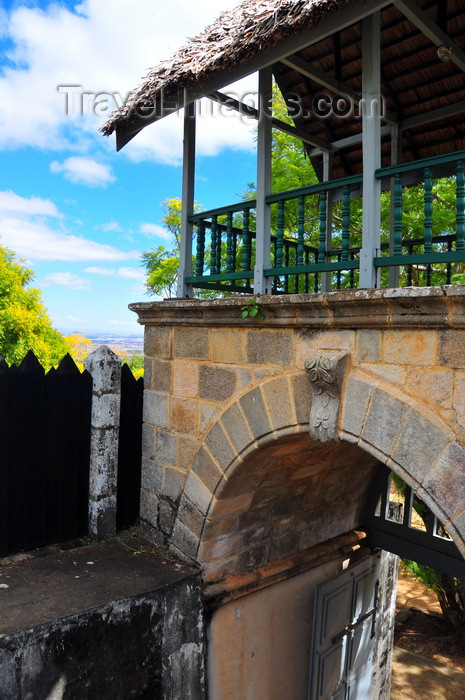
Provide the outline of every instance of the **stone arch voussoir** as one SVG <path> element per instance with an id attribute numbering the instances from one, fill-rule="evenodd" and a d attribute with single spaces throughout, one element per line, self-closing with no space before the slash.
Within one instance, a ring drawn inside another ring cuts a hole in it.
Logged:
<path id="1" fill-rule="evenodd" d="M 311 400 L 311 391 L 305 372 L 293 372 L 268 379 L 245 392 L 226 408 L 206 433 L 197 451 L 185 482 L 171 538 L 172 549 L 197 562 L 203 527 L 231 473 L 252 452 L 287 435 L 308 431 L 308 422 Z"/>
<path id="2" fill-rule="evenodd" d="M 465 447 L 451 428 L 428 406 L 405 395 L 397 388 L 387 382 L 375 380 L 362 372 L 355 370 L 350 373 L 346 380 L 339 426 L 339 438 L 347 441 L 358 444 L 362 449 L 376 457 L 404 480 L 447 527 L 461 553 L 465 556 Z"/>
<path id="3" fill-rule="evenodd" d="M 465 557 L 465 448 L 451 428 L 427 406 L 405 395 L 395 386 L 353 368 L 346 376 L 343 387 L 337 435 L 339 439 L 358 445 L 361 449 L 385 464 L 415 490 L 419 496 L 444 524 Z M 311 387 L 304 371 L 274 377 L 250 389 L 228 406 L 207 432 L 197 452 L 185 483 L 171 539 L 172 547 L 199 564 L 199 549 L 205 524 L 211 517 L 221 495 L 234 471 L 254 451 L 286 436 L 307 431 L 311 404 Z"/>

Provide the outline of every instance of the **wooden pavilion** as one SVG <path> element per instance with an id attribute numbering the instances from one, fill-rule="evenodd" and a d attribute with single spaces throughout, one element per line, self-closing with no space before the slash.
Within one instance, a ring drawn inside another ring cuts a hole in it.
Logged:
<path id="1" fill-rule="evenodd" d="M 341 286 L 358 287 L 399 286 L 399 271 L 406 271 L 403 284 L 413 284 L 412 269 L 415 264 L 426 271 L 423 283 L 430 284 L 432 264 L 444 267 L 443 283 L 450 283 L 454 263 L 465 260 L 464 194 L 465 82 L 465 2 L 457 0 L 244 0 L 236 9 L 225 13 L 167 61 L 152 69 L 143 83 L 101 128 L 105 135 L 115 131 L 118 150 L 148 125 L 185 107 L 182 244 L 178 297 L 193 296 L 195 288 L 264 293 L 328 291 Z M 191 106 L 203 96 L 258 119 L 257 198 L 194 215 L 195 109 Z M 280 129 L 301 140 L 320 182 L 285 193 L 271 193 L 271 129 Z M 456 218 L 447 231 L 434 228 L 434 179 L 446 176 L 456 179 Z M 411 237 L 402 222 L 402 189 L 413 183 L 424 183 L 424 233 L 420 240 Z M 259 71 L 259 109 L 244 104 L 222 91 L 228 84 Z M 284 96 L 292 122 L 275 117 L 269 107 L 273 78 Z M 380 222 L 380 192 L 391 190 L 391 219 L 389 235 L 382 240 Z M 306 210 L 312 200 L 319 209 L 317 238 L 309 236 Z M 353 200 L 362 195 L 361 239 L 353 237 Z M 292 231 L 286 219 L 289 206 L 299 211 Z M 334 226 L 333 208 L 338 207 L 342 224 Z M 380 270 L 389 271 L 381 282 Z M 196 249 L 191 248 L 197 232 Z"/>

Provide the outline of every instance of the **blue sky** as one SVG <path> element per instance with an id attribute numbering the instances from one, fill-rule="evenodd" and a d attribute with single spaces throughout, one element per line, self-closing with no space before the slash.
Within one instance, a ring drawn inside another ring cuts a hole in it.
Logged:
<path id="1" fill-rule="evenodd" d="M 62 332 L 143 334 L 134 314 L 126 308 L 130 302 L 148 300 L 143 286 L 144 272 L 140 259 L 142 252 L 158 245 L 170 245 L 160 224 L 162 200 L 181 195 L 182 119 L 175 114 L 147 128 L 117 155 L 113 137 L 102 137 L 97 130 L 116 103 L 141 82 L 150 67 L 171 55 L 184 41 L 215 19 L 221 11 L 235 6 L 238 0 L 174 0 L 163 4 L 155 0 L 96 0 L 49 2 L 45 0 L 3 0 L 0 13 L 0 243 L 15 251 L 35 271 L 34 286 L 39 287 L 53 324 Z M 198 119 L 196 183 L 195 199 L 207 208 L 234 202 L 249 181 L 255 180 L 255 158 L 252 125 L 236 117 L 215 115 Z"/>

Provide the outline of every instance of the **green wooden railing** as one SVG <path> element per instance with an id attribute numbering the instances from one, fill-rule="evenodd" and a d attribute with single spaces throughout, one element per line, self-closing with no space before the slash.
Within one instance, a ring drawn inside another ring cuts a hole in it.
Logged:
<path id="1" fill-rule="evenodd" d="M 465 151 L 379 169 L 374 176 L 381 180 L 385 197 L 392 197 L 391 235 L 387 230 L 380 246 L 380 255 L 374 258 L 373 265 L 381 270 L 381 286 L 388 286 L 387 268 L 396 267 L 400 273 L 397 286 L 439 283 L 451 284 L 453 274 L 465 270 Z M 271 214 L 270 267 L 264 270 L 265 276 L 272 279 L 272 293 L 302 293 L 357 287 L 362 239 L 361 228 L 361 194 L 362 176 L 352 176 L 270 195 L 265 198 Z M 224 293 L 253 293 L 253 284 L 256 244 L 256 200 L 252 199 L 223 207 L 193 214 L 190 218 L 195 235 L 193 275 L 185 280 L 194 287 Z M 451 187 L 455 187 L 455 213 L 453 226 L 437 235 L 432 235 L 436 209 L 444 204 L 435 200 L 434 180 L 449 177 Z M 411 238 L 412 232 L 406 230 L 403 203 L 405 188 L 417 183 L 422 189 L 422 236 Z"/>
<path id="2" fill-rule="evenodd" d="M 343 274 L 349 275 L 349 285 L 354 286 L 359 263 L 357 259 L 359 248 L 351 247 L 350 235 L 351 221 L 350 216 L 353 188 L 359 189 L 362 180 L 361 175 L 342 179 L 270 195 L 265 199 L 271 210 L 272 232 L 270 240 L 271 250 L 271 267 L 264 271 L 266 276 L 272 278 L 272 293 L 316 292 L 321 288 L 321 273 L 335 273 L 336 286 L 341 284 Z M 190 218 L 196 234 L 194 275 L 185 280 L 195 287 L 227 292 L 252 292 L 256 236 L 255 222 L 256 200 L 248 200 L 228 206 L 194 214 Z M 332 220 L 336 209 L 340 210 L 341 229 L 327 233 L 328 220 Z M 336 193 L 335 204 L 331 203 L 332 192 Z"/>
<path id="3" fill-rule="evenodd" d="M 458 263 L 465 263 L 465 150 L 410 162 L 377 170 L 375 176 L 384 181 L 389 177 L 393 182 L 393 238 L 391 246 L 382 246 L 382 255 L 374 259 L 374 265 L 379 268 L 394 266 L 398 268 L 405 268 L 404 280 L 407 286 L 417 285 L 422 280 L 427 287 L 431 285 L 434 271 L 442 276 L 442 283 L 451 284 L 453 271 L 462 272 L 465 266 Z M 405 237 L 409 232 L 405 230 L 403 199 L 405 189 L 413 175 L 413 180 L 422 182 L 423 196 L 423 237 L 411 240 Z M 434 188 L 434 179 L 449 177 L 451 187 L 455 187 L 455 215 L 453 223 L 453 231 L 446 230 L 439 235 L 433 236 L 434 215 L 438 208 L 444 207 L 444 203 L 435 201 Z"/>

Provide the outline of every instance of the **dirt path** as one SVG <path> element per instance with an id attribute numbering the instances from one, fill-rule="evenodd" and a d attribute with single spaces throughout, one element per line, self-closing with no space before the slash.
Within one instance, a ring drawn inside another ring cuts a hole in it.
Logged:
<path id="1" fill-rule="evenodd" d="M 394 648 L 393 671 L 391 690 L 391 700 L 465 700 L 465 673 L 446 665 L 398 648 Z"/>
<path id="2" fill-rule="evenodd" d="M 418 654 L 396 647 L 394 651 L 393 664 L 393 673 L 391 691 L 391 700 L 465 700 L 465 672 Z M 402 573 L 399 578 L 396 609 L 397 613 L 408 610 L 413 607 L 418 609 L 438 613 L 442 612 L 436 596 L 431 591 L 425 591 L 423 585 Z"/>
<path id="3" fill-rule="evenodd" d="M 398 581 L 396 605 L 396 612 L 403 608 L 409 608 L 414 607 L 425 610 L 441 613 L 441 609 L 436 595 L 431 591 L 424 588 L 424 586 L 405 573 L 400 572 Z"/>

